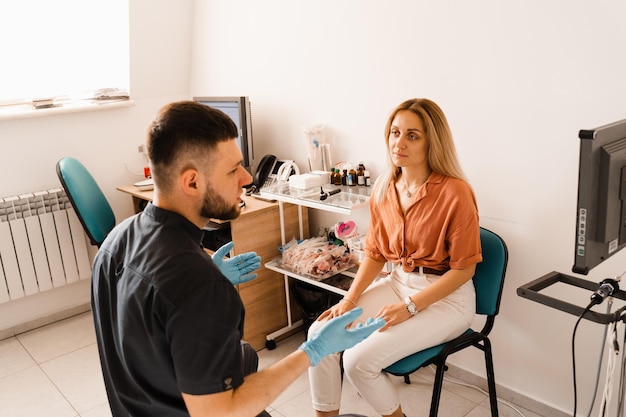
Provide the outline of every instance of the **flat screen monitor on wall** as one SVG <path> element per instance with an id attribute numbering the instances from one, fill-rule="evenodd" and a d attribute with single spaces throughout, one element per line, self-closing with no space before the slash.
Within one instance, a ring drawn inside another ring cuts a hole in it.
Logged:
<path id="1" fill-rule="evenodd" d="M 579 130 L 580 144 L 578 194 L 574 272 L 586 275 L 589 271 L 626 246 L 626 119 L 590 130 Z"/>
<path id="2" fill-rule="evenodd" d="M 243 155 L 243 160 L 242 165 L 251 173 L 254 156 L 253 149 L 251 112 L 250 102 L 248 96 L 225 96 L 223 97 L 194 97 L 193 100 L 200 103 L 220 110 L 227 114 L 235 123 L 239 131 L 239 135 L 237 141 Z"/>

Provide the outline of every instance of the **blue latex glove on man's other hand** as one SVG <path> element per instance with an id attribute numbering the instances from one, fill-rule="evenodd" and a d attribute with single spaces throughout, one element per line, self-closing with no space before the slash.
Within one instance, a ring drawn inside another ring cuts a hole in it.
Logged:
<path id="1" fill-rule="evenodd" d="M 322 358 L 329 354 L 343 351 L 350 348 L 365 339 L 375 331 L 383 327 L 386 323 L 384 319 L 379 317 L 375 319 L 368 318 L 365 324 L 360 323 L 355 327 L 348 329 L 345 328 L 363 313 L 362 307 L 357 307 L 340 316 L 332 319 L 323 327 L 318 331 L 312 335 L 310 339 L 303 343 L 299 348 L 303 350 L 309 356 L 312 366 L 316 366 Z"/>
<path id="2" fill-rule="evenodd" d="M 248 252 L 229 258 L 224 257 L 230 253 L 235 243 L 231 241 L 221 247 L 213 254 L 212 259 L 223 275 L 234 285 L 236 285 L 250 281 L 256 278 L 257 274 L 252 272 L 260 268 L 261 264 L 261 257 L 254 252 Z"/>

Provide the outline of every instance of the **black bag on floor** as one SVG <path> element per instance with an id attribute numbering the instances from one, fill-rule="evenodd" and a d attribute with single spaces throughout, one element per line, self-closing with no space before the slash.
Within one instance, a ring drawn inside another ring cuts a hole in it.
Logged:
<path id="1" fill-rule="evenodd" d="M 319 316 L 323 312 L 341 300 L 342 296 L 333 292 L 323 289 L 301 281 L 293 281 L 290 288 L 293 295 L 301 310 L 305 332 L 310 326 Z"/>

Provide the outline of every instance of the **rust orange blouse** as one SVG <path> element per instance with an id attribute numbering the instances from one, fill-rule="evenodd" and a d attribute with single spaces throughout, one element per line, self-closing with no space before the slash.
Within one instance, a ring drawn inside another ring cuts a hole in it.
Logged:
<path id="1" fill-rule="evenodd" d="M 424 185 L 413 198 L 411 204 L 403 214 L 393 180 L 389 184 L 383 203 L 378 203 L 374 198 L 370 199 L 370 224 L 366 239 L 365 255 L 379 261 L 401 262 L 405 271 L 412 271 L 420 266 L 441 270 L 462 268 L 482 261 L 477 203 L 471 187 L 464 181 L 432 172 Z"/>

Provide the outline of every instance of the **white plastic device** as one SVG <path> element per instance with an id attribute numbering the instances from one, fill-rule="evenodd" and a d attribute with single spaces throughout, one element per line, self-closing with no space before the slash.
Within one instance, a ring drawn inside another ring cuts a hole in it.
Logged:
<path id="1" fill-rule="evenodd" d="M 141 191 L 146 191 L 153 190 L 154 186 L 154 182 L 152 178 L 136 182 L 133 185 Z"/>
<path id="2" fill-rule="evenodd" d="M 280 183 L 288 181 L 291 175 L 299 175 L 300 173 L 299 168 L 296 163 L 292 160 L 284 160 L 282 164 L 278 169 L 276 176 L 277 182 Z"/>

